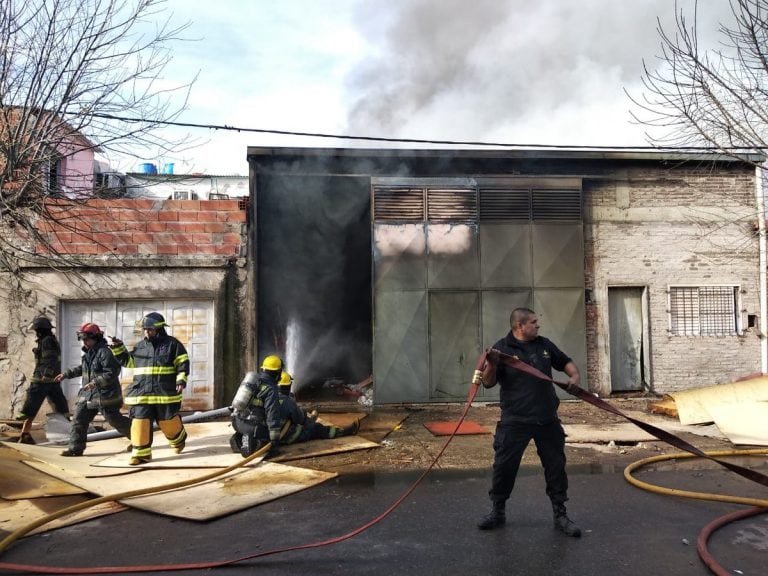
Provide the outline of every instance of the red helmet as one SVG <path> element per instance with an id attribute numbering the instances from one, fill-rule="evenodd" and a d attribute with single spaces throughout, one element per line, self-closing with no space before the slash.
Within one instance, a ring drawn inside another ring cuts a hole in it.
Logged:
<path id="1" fill-rule="evenodd" d="M 102 332 L 98 325 L 93 323 L 84 323 L 80 328 L 78 332 L 78 338 L 80 339 L 86 336 L 95 337 L 101 336 Z"/>

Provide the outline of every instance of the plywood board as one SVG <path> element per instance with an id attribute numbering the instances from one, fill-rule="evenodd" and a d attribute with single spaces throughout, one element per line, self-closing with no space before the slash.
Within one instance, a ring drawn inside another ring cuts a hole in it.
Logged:
<path id="1" fill-rule="evenodd" d="M 61 456 L 62 446 L 44 445 L 34 445 L 10 443 L 2 443 L 7 447 L 26 455 L 28 459 L 42 461 L 63 471 L 67 471 L 83 477 L 108 477 L 136 473 L 135 469 L 127 467 L 121 469 L 99 468 L 94 465 L 115 451 L 105 449 L 112 440 L 98 441 L 98 446 L 92 447 L 90 444 L 84 456 L 78 457 L 69 457 Z M 128 455 L 123 451 L 126 444 L 125 439 L 113 439 L 117 441 L 122 448 L 121 454 L 124 458 Z"/>
<path id="2" fill-rule="evenodd" d="M 73 485 L 37 471 L 26 465 L 21 459 L 29 457 L 20 452 L 1 446 L 0 451 L 0 497 L 6 500 L 13 500 L 82 494 L 83 490 Z"/>
<path id="3" fill-rule="evenodd" d="M 270 462 L 266 462 L 253 468 L 241 468 L 205 483 L 156 494 L 122 500 L 125 505 L 156 513 L 191 520 L 204 521 L 219 517 L 306 489 L 336 476 L 338 474 L 297 468 Z M 29 464 L 39 470 L 61 477 L 90 492 L 101 496 L 118 494 L 128 491 L 165 485 L 185 480 L 191 480 L 207 475 L 209 471 L 182 469 L 143 470 L 136 475 L 111 477 L 107 483 L 102 479 L 70 476 L 58 469 L 41 462 L 32 462 Z"/>
<path id="4" fill-rule="evenodd" d="M 243 456 L 232 452 L 228 441 L 233 431 L 230 422 L 212 422 L 186 425 L 188 436 L 184 452 L 177 454 L 165 444 L 165 440 L 161 434 L 159 440 L 156 435 L 152 450 L 152 461 L 138 466 L 141 468 L 214 468 L 231 466 L 241 461 Z M 351 436 L 327 440 L 318 440 L 282 446 L 281 455 L 272 461 L 284 461 L 378 447 L 377 443 L 358 436 Z M 136 469 L 128 464 L 129 454 L 118 454 L 94 463 L 100 467 L 122 467 Z M 334 423 L 340 420 L 335 417 L 345 415 L 332 415 Z"/>
<path id="5" fill-rule="evenodd" d="M 59 497 L 39 498 L 27 500 L 0 501 L 0 531 L 10 533 L 41 519 L 48 515 L 63 509 L 86 501 L 89 498 L 82 496 L 63 496 Z M 119 512 L 128 509 L 125 505 L 115 502 L 107 502 L 79 511 L 74 514 L 57 519 L 32 531 L 28 535 L 37 534 L 58 528 L 75 524 L 98 517 Z"/>
<path id="6" fill-rule="evenodd" d="M 732 402 L 732 403 L 713 405 L 708 408 L 714 419 L 717 426 L 728 438 L 731 442 L 737 445 L 747 445 L 768 446 L 768 402 Z"/>
<path id="7" fill-rule="evenodd" d="M 678 410 L 679 419 L 682 424 L 695 424 L 713 422 L 714 418 L 709 409 L 710 406 L 728 403 L 738 403 L 756 401 L 768 401 L 768 376 L 762 376 L 741 381 L 721 384 L 671 393 Z"/>

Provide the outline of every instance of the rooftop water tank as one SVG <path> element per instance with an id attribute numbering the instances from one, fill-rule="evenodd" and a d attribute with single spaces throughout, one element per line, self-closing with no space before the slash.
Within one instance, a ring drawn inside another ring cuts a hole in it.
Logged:
<path id="1" fill-rule="evenodd" d="M 174 174 L 174 163 L 165 163 L 163 167 L 163 174 L 170 175 Z"/>
<path id="2" fill-rule="evenodd" d="M 157 170 L 156 166 L 152 163 L 143 163 L 141 164 L 140 165 L 140 172 L 144 174 L 152 175 L 157 174 Z"/>

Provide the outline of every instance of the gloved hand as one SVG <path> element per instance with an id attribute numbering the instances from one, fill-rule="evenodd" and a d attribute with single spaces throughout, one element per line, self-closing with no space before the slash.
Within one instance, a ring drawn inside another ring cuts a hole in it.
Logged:
<path id="1" fill-rule="evenodd" d="M 272 441 L 269 450 L 265 457 L 266 459 L 270 459 L 280 455 L 281 451 L 280 450 L 280 444 L 279 440 Z"/>

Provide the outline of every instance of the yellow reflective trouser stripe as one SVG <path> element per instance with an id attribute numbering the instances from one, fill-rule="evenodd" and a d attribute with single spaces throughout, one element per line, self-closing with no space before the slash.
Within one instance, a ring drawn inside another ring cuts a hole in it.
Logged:
<path id="1" fill-rule="evenodd" d="M 147 367 L 138 367 L 134 368 L 134 375 L 161 375 L 176 374 L 176 369 L 172 366 L 151 366 Z"/>
<path id="2" fill-rule="evenodd" d="M 166 396 L 162 395 L 151 395 L 129 396 L 125 396 L 124 403 L 127 405 L 150 404 L 165 404 L 180 403 L 182 400 L 182 395 L 180 394 Z"/>
<path id="3" fill-rule="evenodd" d="M 151 457 L 151 444 L 152 440 L 151 421 L 148 419 L 141 419 L 133 418 L 131 422 L 131 444 L 133 445 L 132 456 L 137 457 Z"/>

